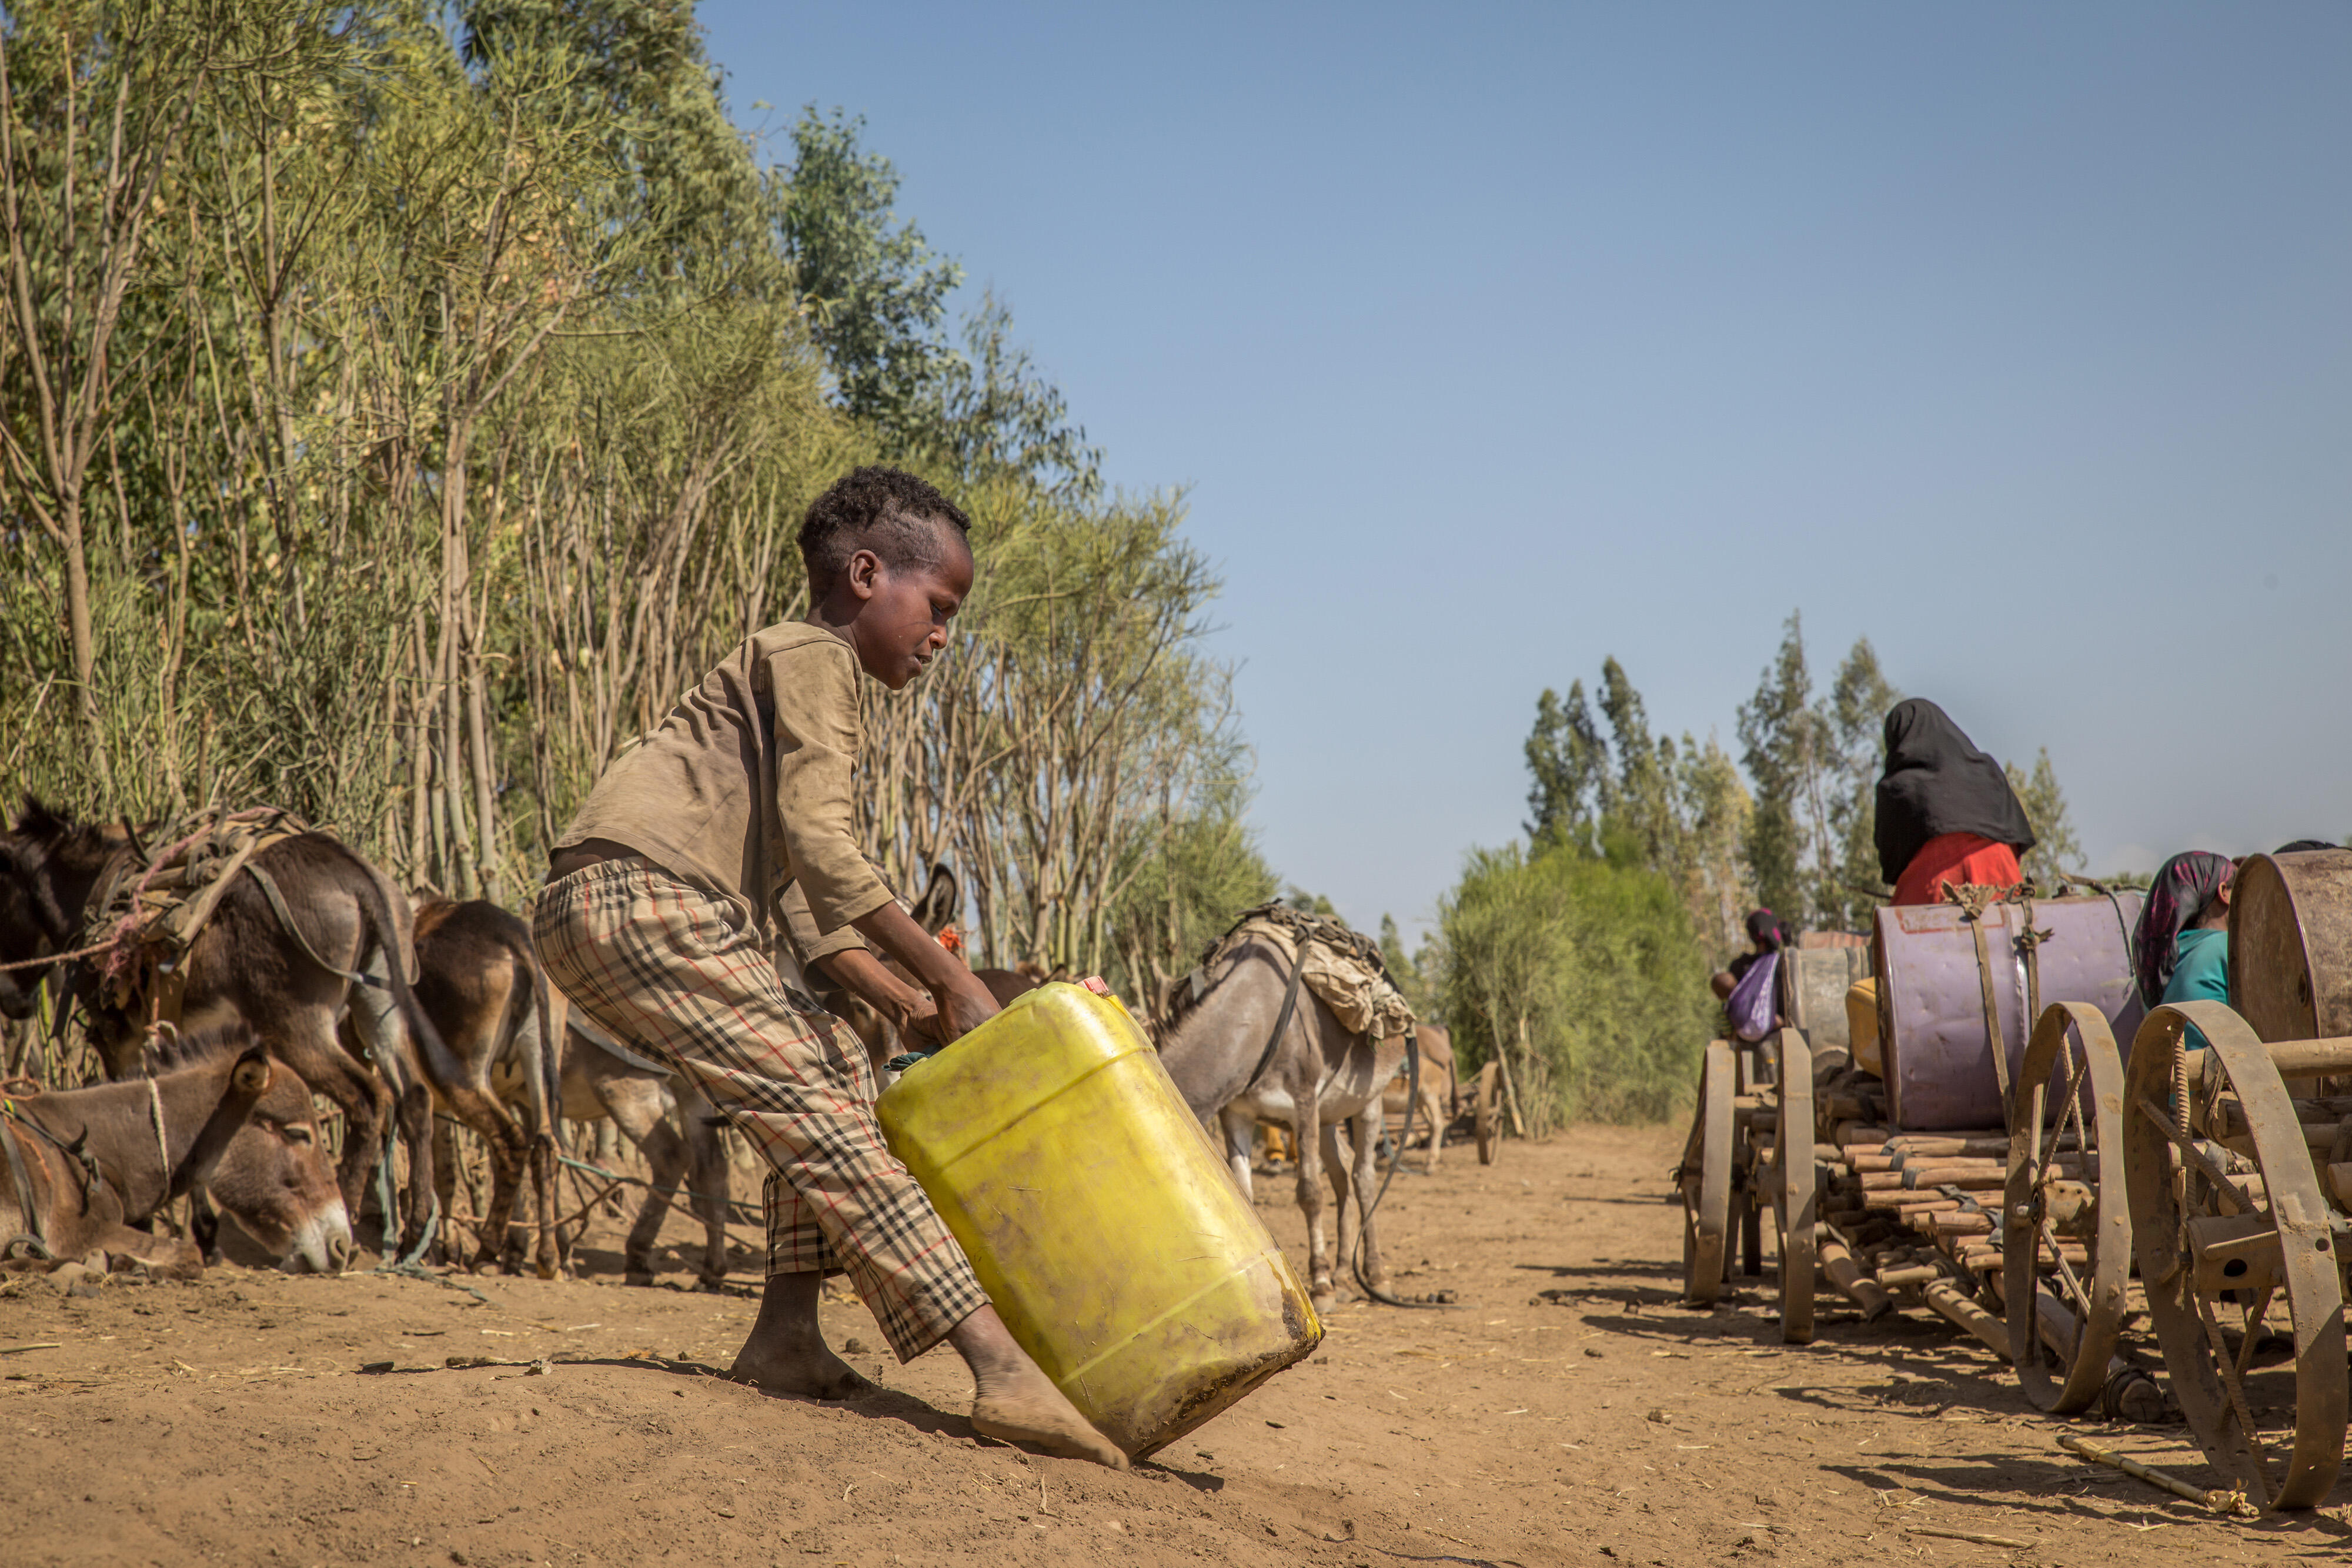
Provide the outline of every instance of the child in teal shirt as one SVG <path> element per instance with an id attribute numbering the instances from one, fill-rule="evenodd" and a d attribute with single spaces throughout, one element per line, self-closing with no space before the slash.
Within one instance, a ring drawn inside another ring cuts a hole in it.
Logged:
<path id="1" fill-rule="evenodd" d="M 2138 977 L 2143 997 L 2154 996 L 2156 1005 L 2194 1000 L 2230 1002 L 2228 947 L 2230 886 L 2235 865 L 2228 857 L 2206 852 L 2189 852 L 2168 859 L 2155 878 L 2137 932 Z M 2184 1045 L 2190 1050 L 2203 1050 L 2208 1042 L 2192 1025 L 2185 1031 Z"/>

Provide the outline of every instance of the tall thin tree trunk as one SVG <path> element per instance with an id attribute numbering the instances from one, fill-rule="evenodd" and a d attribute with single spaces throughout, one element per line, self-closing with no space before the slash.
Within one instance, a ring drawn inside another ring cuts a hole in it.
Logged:
<path id="1" fill-rule="evenodd" d="M 98 773 L 100 796 L 110 800 L 112 791 L 110 764 L 95 679 L 95 650 L 80 486 L 76 481 L 64 497 L 59 518 L 64 532 L 68 628 L 77 685 L 77 710 L 87 736 L 89 752 Z"/>

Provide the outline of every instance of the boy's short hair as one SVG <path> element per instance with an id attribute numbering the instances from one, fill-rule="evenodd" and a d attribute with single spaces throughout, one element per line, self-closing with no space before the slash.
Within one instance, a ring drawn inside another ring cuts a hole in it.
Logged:
<path id="1" fill-rule="evenodd" d="M 935 486 L 913 475 L 883 465 L 859 465 L 828 488 L 808 507 L 797 538 L 814 600 L 824 597 L 859 548 L 872 549 L 890 567 L 938 565 L 939 524 L 951 524 L 961 536 L 969 536 L 969 517 Z"/>

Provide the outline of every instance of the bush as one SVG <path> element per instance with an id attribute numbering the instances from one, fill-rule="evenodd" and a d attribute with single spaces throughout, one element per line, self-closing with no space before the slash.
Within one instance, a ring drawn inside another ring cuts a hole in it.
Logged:
<path id="1" fill-rule="evenodd" d="M 1503 1053 L 1534 1130 L 1577 1119 L 1631 1122 L 1663 1119 L 1684 1103 L 1715 1015 L 1704 956 L 1676 887 L 1662 874 L 1571 845 L 1514 846 L 1473 851 L 1460 883 L 1441 904 L 1437 981 L 1443 1007 L 1466 1068 Z"/>

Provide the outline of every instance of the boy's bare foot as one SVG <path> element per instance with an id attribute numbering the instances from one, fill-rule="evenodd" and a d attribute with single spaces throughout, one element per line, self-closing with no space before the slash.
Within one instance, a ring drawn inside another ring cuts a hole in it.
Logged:
<path id="1" fill-rule="evenodd" d="M 833 1400 L 854 1398 L 872 1391 L 874 1385 L 842 1361 L 824 1343 L 817 1322 L 816 1303 L 821 1276 L 812 1272 L 770 1276 L 753 1329 L 729 1372 L 730 1378 L 754 1385 L 765 1394 Z"/>
<path id="2" fill-rule="evenodd" d="M 792 1349 L 761 1343 L 755 1334 L 739 1354 L 728 1375 L 731 1379 L 751 1385 L 766 1394 L 836 1400 L 856 1398 L 872 1391 L 874 1385 L 821 1343 L 811 1349 Z"/>
<path id="3" fill-rule="evenodd" d="M 992 1306 L 981 1308 L 958 1326 L 949 1338 L 973 1373 L 976 1392 L 971 1418 L 976 1430 L 999 1441 L 1032 1444 L 1052 1454 L 1086 1459 L 1118 1470 L 1130 1468 L 1126 1455 L 1094 1427 L 1016 1344 Z"/>

